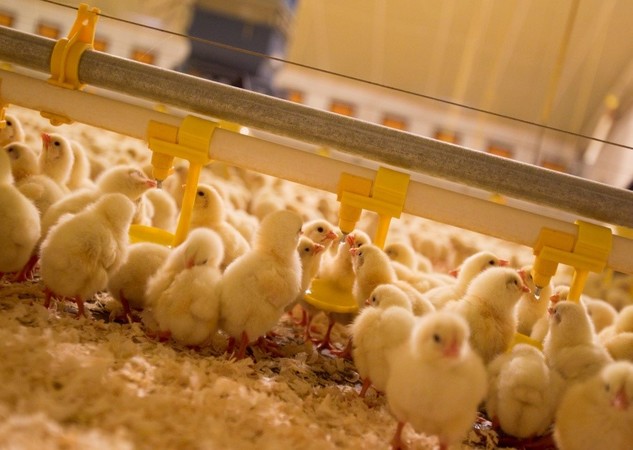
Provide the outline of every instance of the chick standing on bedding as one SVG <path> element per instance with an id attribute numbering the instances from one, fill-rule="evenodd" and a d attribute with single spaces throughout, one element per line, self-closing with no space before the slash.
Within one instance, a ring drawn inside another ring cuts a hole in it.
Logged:
<path id="1" fill-rule="evenodd" d="M 193 229 L 201 227 L 206 227 L 216 232 L 222 240 L 224 248 L 224 258 L 221 264 L 221 269 L 225 270 L 228 265 L 234 260 L 248 251 L 250 246 L 246 239 L 231 225 L 226 221 L 226 217 L 224 201 L 215 188 L 209 185 L 199 183 L 193 208 L 190 227 Z"/>
<path id="2" fill-rule="evenodd" d="M 25 138 L 23 128 L 20 121 L 15 115 L 11 114 L 6 114 L 5 117 L 6 125 L 4 128 L 0 128 L 0 146 L 3 146 L 12 142 L 23 142 Z"/>
<path id="3" fill-rule="evenodd" d="M 0 274 L 18 271 L 27 263 L 40 237 L 40 221 L 39 212 L 32 202 L 25 197 L 13 184 L 13 179 L 9 157 L 6 152 L 0 151 Z"/>
<path id="4" fill-rule="evenodd" d="M 219 312 L 218 284 L 222 275 L 220 264 L 223 258 L 222 240 L 214 231 L 204 228 L 191 231 L 184 242 L 178 247 L 178 251 L 173 252 L 165 263 L 168 268 L 183 267 L 175 273 L 168 285 L 150 303 L 147 312 L 152 315 L 157 325 L 159 336 L 167 336 L 184 345 L 195 346 L 206 344 L 217 331 Z M 171 258 L 179 258 L 180 262 L 174 262 Z M 163 274 L 157 274 L 158 278 Z"/>
<path id="5" fill-rule="evenodd" d="M 633 363 L 621 361 L 607 365 L 597 374 L 586 380 L 570 387 L 564 396 L 556 414 L 554 433 L 554 440 L 559 450 L 593 450 L 597 449 L 628 450 L 632 448 L 633 436 Z"/>
<path id="6" fill-rule="evenodd" d="M 70 141 L 59 134 L 54 134 L 42 133 L 42 150 L 39 156 L 39 163 L 40 173 L 48 176 L 56 182 L 66 194 L 70 191 L 65 184 L 68 182 L 74 161 L 74 156 Z"/>
<path id="7" fill-rule="evenodd" d="M 439 286 L 424 293 L 425 298 L 435 305 L 436 308 L 443 308 L 448 302 L 462 298 L 465 294 L 469 284 L 476 276 L 485 270 L 494 267 L 502 267 L 508 265 L 508 261 L 499 259 L 496 255 L 487 251 L 482 251 L 472 255 L 465 259 L 457 271 L 456 283 L 445 286 Z"/>
<path id="8" fill-rule="evenodd" d="M 109 278 L 107 289 L 115 300 L 121 303 L 125 315 L 130 321 L 132 317 L 132 309 L 141 310 L 147 305 L 146 288 L 149 279 L 165 261 L 170 254 L 170 249 L 165 246 L 149 242 L 139 242 L 129 246 L 127 259 Z"/>
<path id="9" fill-rule="evenodd" d="M 613 360 L 605 348 L 598 344 L 594 329 L 583 305 L 579 303 L 568 301 L 560 301 L 550 310 L 549 331 L 543 343 L 543 350 L 549 366 L 560 373 L 568 384 L 586 379 L 596 374 L 607 364 Z"/>
<path id="10" fill-rule="evenodd" d="M 101 199 L 75 215 L 64 216 L 51 230 L 41 245 L 40 271 L 46 292 L 45 306 L 49 307 L 51 296 L 56 295 L 73 299 L 78 304 L 78 315 L 85 315 L 83 303 L 97 292 L 106 288 L 110 274 L 117 270 L 127 257 L 128 231 L 134 210 L 132 202 L 125 196 L 117 193 L 104 195 Z"/>
<path id="11" fill-rule="evenodd" d="M 301 264 L 296 248 L 301 233 L 302 221 L 299 215 L 291 211 L 281 210 L 269 214 L 262 221 L 251 250 L 233 261 L 227 268 L 220 282 L 220 326 L 230 337 L 240 341 L 236 355 L 237 359 L 244 358 L 247 344 L 269 332 L 277 323 L 285 309 L 299 294 L 301 286 Z"/>
<path id="12" fill-rule="evenodd" d="M 363 382 L 360 396 L 364 397 L 366 392 L 371 385 L 379 392 L 384 392 L 389 374 L 389 366 L 386 357 L 386 352 L 404 343 L 409 337 L 415 321 L 409 300 L 405 293 L 397 287 L 392 285 L 379 285 L 367 300 L 367 305 L 354 320 L 351 326 L 353 360 Z"/>
<path id="13" fill-rule="evenodd" d="M 352 230 L 339 244 L 335 256 L 327 259 L 320 264 L 318 278 L 331 284 L 334 288 L 344 292 L 351 292 L 353 288 L 355 277 L 350 249 L 355 248 L 360 248 L 371 243 L 371 239 L 366 233 L 361 230 Z M 322 339 L 318 343 L 318 348 L 331 349 L 331 333 L 334 326 L 337 322 L 344 324 L 350 323 L 353 320 L 354 314 L 336 313 L 327 311 L 326 314 L 328 318 L 328 327 Z M 312 318 L 319 310 L 314 306 L 301 299 L 299 302 L 306 312 L 306 338 L 311 339 L 310 332 L 310 326 Z"/>
<path id="14" fill-rule="evenodd" d="M 546 433 L 552 423 L 563 390 L 564 382 L 562 378 L 558 373 L 547 366 L 544 355 L 537 348 L 527 344 L 517 344 L 511 351 L 498 356 L 488 365 L 488 392 L 486 400 L 486 411 L 493 422 L 498 422 L 502 430 L 507 434 L 521 438 L 540 436 Z"/>
<path id="15" fill-rule="evenodd" d="M 473 349 L 482 357 L 483 361 L 487 364 L 497 355 L 507 350 L 516 332 L 516 320 L 514 308 L 522 293 L 529 291 L 518 272 L 514 269 L 499 267 L 495 267 L 481 272 L 471 282 L 463 298 L 445 307 L 460 314 L 465 318 L 471 328 L 470 343 Z"/>
<path id="16" fill-rule="evenodd" d="M 475 420 L 479 403 L 483 400 L 486 392 L 486 370 L 480 358 L 469 346 L 469 328 L 464 319 L 453 313 L 446 311 L 437 311 L 422 317 L 414 328 L 410 337 L 404 344 L 387 353 L 387 359 L 389 363 L 389 374 L 385 392 L 389 408 L 398 421 L 396 432 L 391 442 L 393 449 L 404 448 L 401 433 L 405 424 L 410 423 L 416 431 L 437 436 L 442 450 L 464 438 Z"/>

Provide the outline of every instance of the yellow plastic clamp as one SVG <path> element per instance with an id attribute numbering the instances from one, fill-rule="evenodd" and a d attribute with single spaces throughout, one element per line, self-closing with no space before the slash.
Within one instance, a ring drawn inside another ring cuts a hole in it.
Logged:
<path id="1" fill-rule="evenodd" d="M 353 229 L 363 209 L 375 212 L 379 215 L 379 223 L 374 240 L 374 244 L 382 248 L 385 242 L 391 218 L 399 218 L 403 209 L 409 182 L 409 175 L 386 168 L 380 167 L 373 182 L 361 177 L 355 177 L 348 174 L 343 174 L 339 186 L 338 198 L 341 203 L 339 228 L 344 232 L 348 232 Z M 371 191 L 367 192 L 370 185 Z"/>
<path id="2" fill-rule="evenodd" d="M 570 287 L 569 300 L 579 302 L 589 271 L 600 273 L 605 269 L 612 244 L 612 234 L 610 228 L 582 221 L 576 221 L 577 231 L 576 236 L 545 228 L 542 231 L 534 248 L 535 260 L 532 273 L 535 284 L 539 287 L 543 287 L 549 284 L 551 277 L 555 274 L 558 262 L 574 267 L 574 273 Z"/>
<path id="3" fill-rule="evenodd" d="M 81 3 L 79 6 L 76 19 L 67 37 L 59 39 L 55 46 L 51 56 L 51 76 L 48 81 L 53 84 L 72 89 L 81 89 L 85 86 L 79 81 L 79 76 L 78 72 L 80 59 L 84 51 L 94 48 L 95 25 L 98 19 L 99 9 L 95 7 L 89 8 L 87 4 Z"/>

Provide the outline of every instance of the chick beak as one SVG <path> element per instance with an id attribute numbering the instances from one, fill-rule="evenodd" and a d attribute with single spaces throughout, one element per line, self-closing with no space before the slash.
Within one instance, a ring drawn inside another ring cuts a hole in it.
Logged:
<path id="1" fill-rule="evenodd" d="M 459 273 L 459 268 L 455 269 L 453 269 L 449 271 L 449 275 L 455 277 L 455 279 L 458 275 Z"/>
<path id="2" fill-rule="evenodd" d="M 630 404 L 629 400 L 624 390 L 624 388 L 621 388 L 616 394 L 612 401 L 612 406 L 618 410 L 623 410 L 621 411 L 627 410 Z"/>
<path id="3" fill-rule="evenodd" d="M 356 256 L 358 254 L 359 250 L 358 248 L 350 248 L 349 251 L 352 256 Z"/>
<path id="4" fill-rule="evenodd" d="M 523 285 L 522 283 L 521 290 L 526 293 L 531 293 L 531 291 L 529 287 L 524 283 Z"/>
<path id="5" fill-rule="evenodd" d="M 324 239 L 324 241 L 334 240 L 338 238 L 338 236 L 334 231 L 330 230 L 326 235 Z"/>
<path id="6" fill-rule="evenodd" d="M 461 345 L 458 341 L 454 339 L 449 344 L 444 347 L 443 351 L 443 355 L 448 358 L 453 358 L 457 357 L 460 353 L 461 349 Z"/>
<path id="7" fill-rule="evenodd" d="M 351 247 L 353 247 L 355 242 L 355 239 L 353 235 L 351 234 L 347 234 L 349 235 L 345 236 L 345 242 Z"/>
<path id="8" fill-rule="evenodd" d="M 51 141 L 51 137 L 49 134 L 42 132 L 41 135 L 42 140 L 45 146 L 47 146 L 49 145 Z"/>
<path id="9" fill-rule="evenodd" d="M 555 304 L 559 302 L 560 300 L 560 294 L 556 293 L 557 294 L 552 294 L 550 297 L 550 301 Z"/>
<path id="10" fill-rule="evenodd" d="M 324 250 L 325 246 L 321 245 L 322 244 L 317 244 L 315 243 L 313 247 L 315 255 L 319 253 Z"/>
<path id="11" fill-rule="evenodd" d="M 190 269 L 190 268 L 194 267 L 195 263 L 195 258 L 190 258 L 186 260 L 185 265 L 186 269 Z"/>
<path id="12" fill-rule="evenodd" d="M 371 306 L 371 303 L 370 298 L 366 298 L 368 299 L 365 299 L 364 304 L 366 306 Z"/>
<path id="13" fill-rule="evenodd" d="M 501 267 L 507 266 L 511 263 L 507 260 L 500 260 L 502 259 L 498 260 L 498 265 Z"/>
<path id="14" fill-rule="evenodd" d="M 158 187 L 158 182 L 157 180 L 149 179 L 146 182 L 146 186 L 149 188 L 153 188 Z"/>

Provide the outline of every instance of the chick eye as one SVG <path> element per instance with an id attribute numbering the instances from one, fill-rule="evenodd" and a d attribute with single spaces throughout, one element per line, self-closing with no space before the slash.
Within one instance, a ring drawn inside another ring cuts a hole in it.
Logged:
<path id="1" fill-rule="evenodd" d="M 609 392 L 610 390 L 610 386 L 609 384 L 605 384 L 604 387 L 606 392 Z"/>
<path id="2" fill-rule="evenodd" d="M 310 248 L 309 247 L 305 247 L 304 250 L 307 254 L 308 253 L 310 252 Z"/>
<path id="3" fill-rule="evenodd" d="M 439 334 L 435 333 L 432 336 L 433 339 L 435 343 L 439 343 L 441 342 L 441 338 Z"/>
<path id="4" fill-rule="evenodd" d="M 52 143 L 56 146 L 60 146 L 60 144 L 61 146 L 60 141 L 57 141 L 57 140 Z"/>
<path id="5" fill-rule="evenodd" d="M 371 303 L 373 304 L 377 304 L 378 302 L 377 298 L 375 297 L 377 296 L 372 296 L 371 299 Z"/>
<path id="6" fill-rule="evenodd" d="M 323 233 L 324 232 L 324 228 L 322 227 L 318 227 L 317 230 L 319 233 Z"/>
<path id="7" fill-rule="evenodd" d="M 202 265 L 206 265 L 208 261 L 208 259 L 206 259 L 202 261 L 201 264 Z"/>
<path id="8" fill-rule="evenodd" d="M 6 124 L 9 126 L 12 126 L 12 121 L 8 120 L 6 120 Z"/>
<path id="9" fill-rule="evenodd" d="M 496 264 L 495 260 L 489 260 L 488 264 L 492 266 L 494 266 Z"/>
<path id="10" fill-rule="evenodd" d="M 204 192 L 200 190 L 198 190 L 197 193 L 198 196 L 202 197 L 204 196 Z"/>

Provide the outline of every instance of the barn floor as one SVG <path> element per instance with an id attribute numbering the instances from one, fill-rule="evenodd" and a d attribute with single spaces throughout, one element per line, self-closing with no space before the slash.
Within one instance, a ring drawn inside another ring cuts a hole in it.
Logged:
<path id="1" fill-rule="evenodd" d="M 148 338 L 139 323 L 128 324 L 108 320 L 107 294 L 99 295 L 88 307 L 92 318 L 75 318 L 74 304 L 58 302 L 48 311 L 43 306 L 42 285 L 37 281 L 17 285 L 3 281 L 0 287 L 0 380 L 0 448 L 91 448 L 100 449 L 153 448 L 225 448 L 254 449 L 302 448 L 329 449 L 386 448 L 396 426 L 383 397 L 371 391 L 365 400 L 358 397 L 360 383 L 353 364 L 346 360 L 318 352 L 299 338 L 301 331 L 289 316 L 280 322 L 275 339 L 283 356 L 270 356 L 255 348 L 250 358 L 240 361 L 230 359 L 224 354 L 225 340 L 219 336 L 210 348 L 190 349 Z M 420 435 L 407 428 L 406 435 L 412 449 L 431 449 L 436 439 Z M 495 433 L 483 430 L 481 448 L 494 448 Z M 474 447 L 479 435 L 473 431 L 469 448 Z"/>

